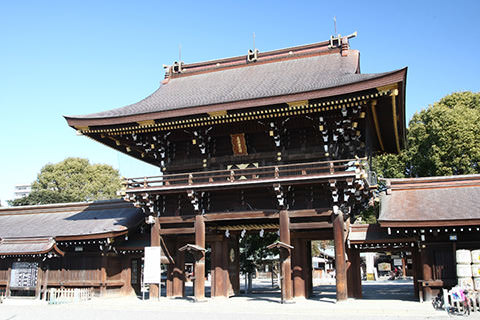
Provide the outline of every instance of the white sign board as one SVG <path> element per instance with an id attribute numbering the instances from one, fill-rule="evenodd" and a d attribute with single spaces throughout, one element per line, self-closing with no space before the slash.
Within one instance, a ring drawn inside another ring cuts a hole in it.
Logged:
<path id="1" fill-rule="evenodd" d="M 161 283 L 161 247 L 157 246 L 155 247 L 145 247 L 144 270 L 144 283 L 158 284 Z"/>
<path id="2" fill-rule="evenodd" d="M 394 259 L 394 265 L 397 266 L 401 266 L 403 265 L 402 260 L 403 259 Z"/>

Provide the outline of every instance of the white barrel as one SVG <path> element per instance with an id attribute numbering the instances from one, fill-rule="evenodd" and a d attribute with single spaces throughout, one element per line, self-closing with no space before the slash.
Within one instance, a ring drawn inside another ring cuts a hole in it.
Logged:
<path id="1" fill-rule="evenodd" d="M 473 279 L 474 283 L 474 287 L 476 291 L 480 291 L 480 277 L 476 277 L 474 278 Z"/>
<path id="2" fill-rule="evenodd" d="M 457 277 L 459 278 L 472 277 L 472 269 L 470 264 L 457 264 Z"/>
<path id="3" fill-rule="evenodd" d="M 475 277 L 480 277 L 480 264 L 472 264 L 471 266 L 472 272 L 472 276 Z"/>
<path id="4" fill-rule="evenodd" d="M 472 259 L 471 252 L 468 250 L 460 249 L 456 251 L 456 262 L 459 264 L 470 264 L 471 262 L 471 257 Z"/>
<path id="5" fill-rule="evenodd" d="M 478 250 L 472 250 L 471 253 L 471 257 L 472 263 L 476 264 L 480 264 L 480 250 L 476 249 Z"/>
<path id="6" fill-rule="evenodd" d="M 474 287 L 474 283 L 472 278 L 470 277 L 459 277 L 458 280 L 458 286 L 462 287 L 460 288 L 468 289 L 472 290 Z"/>

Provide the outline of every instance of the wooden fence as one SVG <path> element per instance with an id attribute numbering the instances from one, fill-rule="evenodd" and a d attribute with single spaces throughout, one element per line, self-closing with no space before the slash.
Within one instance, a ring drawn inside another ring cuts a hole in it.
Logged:
<path id="1" fill-rule="evenodd" d="M 60 304 L 76 302 L 85 301 L 90 300 L 94 295 L 93 288 L 80 288 L 68 289 L 66 288 L 62 289 L 52 288 L 47 291 L 47 295 L 46 299 L 49 304 Z"/>

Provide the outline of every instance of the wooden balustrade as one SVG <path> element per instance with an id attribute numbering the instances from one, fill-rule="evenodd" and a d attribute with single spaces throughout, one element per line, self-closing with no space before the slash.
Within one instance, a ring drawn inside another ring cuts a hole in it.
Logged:
<path id="1" fill-rule="evenodd" d="M 185 186 L 192 186 L 204 184 L 210 185 L 232 183 L 267 180 L 286 179 L 294 179 L 298 177 L 324 176 L 327 177 L 337 175 L 347 175 L 352 176 L 361 171 L 366 164 L 366 159 L 354 159 L 318 162 L 270 166 L 239 169 L 220 170 L 172 174 L 168 174 L 157 176 L 134 178 L 127 178 L 125 181 L 126 189 L 131 191 L 149 189 L 158 189 Z"/>

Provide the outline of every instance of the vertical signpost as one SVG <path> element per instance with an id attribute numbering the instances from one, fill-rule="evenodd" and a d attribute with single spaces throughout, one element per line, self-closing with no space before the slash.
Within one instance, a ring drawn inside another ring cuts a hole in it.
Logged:
<path id="1" fill-rule="evenodd" d="M 161 247 L 156 246 L 154 247 L 145 247 L 144 268 L 144 284 L 157 284 L 159 288 L 158 293 L 158 298 L 160 297 L 161 273 Z"/>

